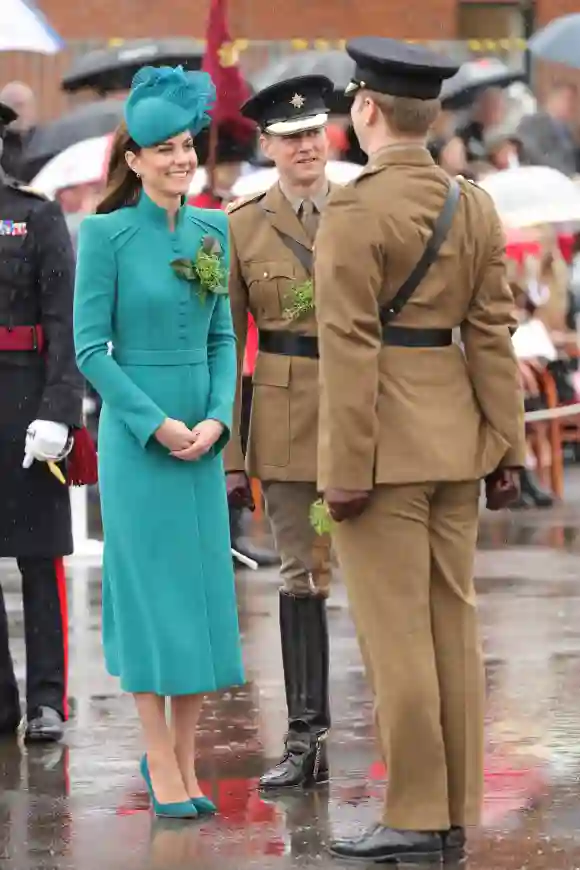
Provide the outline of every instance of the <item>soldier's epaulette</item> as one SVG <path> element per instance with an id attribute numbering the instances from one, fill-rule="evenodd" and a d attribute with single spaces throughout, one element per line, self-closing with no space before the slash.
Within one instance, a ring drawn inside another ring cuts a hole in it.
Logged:
<path id="1" fill-rule="evenodd" d="M 9 187 L 25 194 L 39 199 L 45 201 L 50 201 L 50 198 L 41 191 L 12 179 L 5 179 L 4 184 Z"/>
<path id="2" fill-rule="evenodd" d="M 227 205 L 225 211 L 228 215 L 253 202 L 257 202 L 264 198 L 267 192 L 267 190 L 259 193 L 255 193 L 244 197 L 240 197 Z"/>

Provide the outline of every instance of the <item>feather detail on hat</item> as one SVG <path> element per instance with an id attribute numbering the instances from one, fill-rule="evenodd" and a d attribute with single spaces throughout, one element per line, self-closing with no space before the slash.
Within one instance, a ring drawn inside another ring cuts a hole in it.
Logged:
<path id="1" fill-rule="evenodd" d="M 212 80 L 208 73 L 200 71 L 185 71 L 182 66 L 172 67 L 157 67 L 147 66 L 140 69 L 133 78 L 131 90 L 125 109 L 125 117 L 130 135 L 136 134 L 135 142 L 143 147 L 154 144 L 156 137 L 158 142 L 189 129 L 195 135 L 211 124 L 210 113 L 216 99 L 216 91 Z"/>

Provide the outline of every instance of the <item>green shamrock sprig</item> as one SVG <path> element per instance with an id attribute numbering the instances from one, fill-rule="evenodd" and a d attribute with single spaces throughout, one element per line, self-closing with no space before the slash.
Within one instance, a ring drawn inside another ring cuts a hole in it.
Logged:
<path id="1" fill-rule="evenodd" d="M 291 303 L 284 308 L 284 316 L 288 319 L 294 321 L 298 320 L 305 316 L 314 310 L 314 288 L 312 279 L 308 279 L 293 288 Z"/>
<path id="2" fill-rule="evenodd" d="M 171 266 L 178 277 L 198 285 L 198 292 L 203 302 L 210 293 L 217 295 L 227 295 L 228 291 L 226 270 L 223 263 L 223 253 L 219 241 L 212 236 L 205 236 L 197 253 L 195 259 L 180 258 L 171 262 Z"/>
<path id="3" fill-rule="evenodd" d="M 319 499 L 311 505 L 309 515 L 310 522 L 317 535 L 320 536 L 331 533 L 334 527 L 334 523 L 330 515 L 328 507 L 323 499 Z"/>

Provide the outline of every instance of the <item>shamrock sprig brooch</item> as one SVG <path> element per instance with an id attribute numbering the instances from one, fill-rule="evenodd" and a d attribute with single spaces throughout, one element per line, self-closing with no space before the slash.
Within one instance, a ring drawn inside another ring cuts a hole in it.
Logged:
<path id="1" fill-rule="evenodd" d="M 310 278 L 292 288 L 292 293 L 291 302 L 284 307 L 284 316 L 291 321 L 295 321 L 301 319 L 314 310 L 314 291 L 313 282 Z"/>
<path id="2" fill-rule="evenodd" d="M 209 294 L 222 295 L 227 295 L 228 291 L 227 273 L 223 261 L 223 252 L 219 240 L 211 236 L 205 236 L 194 259 L 181 258 L 172 261 L 170 265 L 179 277 L 193 284 L 198 285 L 197 292 L 203 302 Z"/>

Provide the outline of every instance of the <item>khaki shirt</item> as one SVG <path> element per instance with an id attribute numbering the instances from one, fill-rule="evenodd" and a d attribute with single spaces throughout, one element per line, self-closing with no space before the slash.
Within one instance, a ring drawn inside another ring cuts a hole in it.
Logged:
<path id="1" fill-rule="evenodd" d="M 446 198 L 449 181 L 425 148 L 412 145 L 381 150 L 357 180 L 333 192 L 321 219 L 316 242 L 315 281 L 320 353 L 319 487 L 370 490 L 376 484 L 406 484 L 436 481 L 478 480 L 500 466 L 523 466 L 525 458 L 523 397 L 509 329 L 517 327 L 513 297 L 506 279 L 503 229 L 490 196 L 477 186 L 461 179 L 461 196 L 453 224 L 436 262 L 393 324 L 411 327 L 460 329 L 465 355 L 457 344 L 442 348 L 412 348 L 383 345 L 378 308 L 391 300 L 419 260 Z"/>

